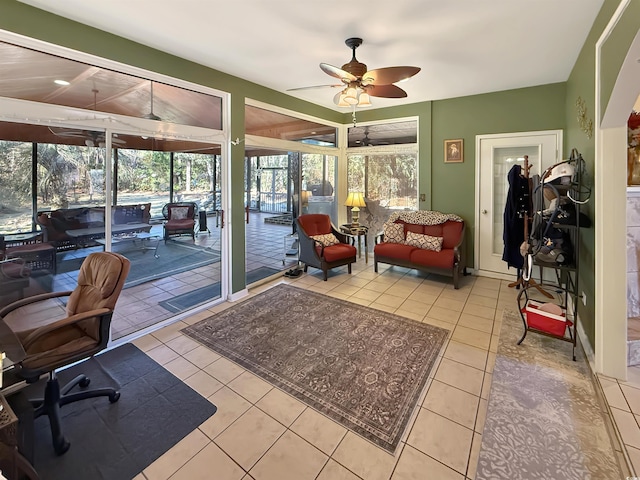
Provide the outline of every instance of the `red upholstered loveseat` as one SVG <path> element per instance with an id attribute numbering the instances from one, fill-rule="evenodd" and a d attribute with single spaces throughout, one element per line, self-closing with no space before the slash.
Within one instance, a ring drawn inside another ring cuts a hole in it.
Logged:
<path id="1" fill-rule="evenodd" d="M 374 270 L 378 272 L 378 263 L 384 263 L 427 271 L 453 277 L 454 288 L 459 288 L 459 279 L 465 268 L 465 224 L 462 218 L 456 215 L 430 211 L 394 212 L 384 226 L 384 232 L 377 237 L 374 249 Z"/>

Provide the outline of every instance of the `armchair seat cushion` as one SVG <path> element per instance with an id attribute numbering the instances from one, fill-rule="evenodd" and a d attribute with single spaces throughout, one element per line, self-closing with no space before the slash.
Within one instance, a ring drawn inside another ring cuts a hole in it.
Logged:
<path id="1" fill-rule="evenodd" d="M 194 227 L 195 223 L 194 219 L 174 219 L 166 221 L 165 227 L 172 230 L 185 229 L 189 229 Z"/>
<path id="2" fill-rule="evenodd" d="M 324 248 L 324 259 L 328 262 L 333 262 L 338 261 L 352 257 L 356 256 L 357 252 L 356 248 L 354 246 L 346 244 L 339 243 L 334 245 Z"/>

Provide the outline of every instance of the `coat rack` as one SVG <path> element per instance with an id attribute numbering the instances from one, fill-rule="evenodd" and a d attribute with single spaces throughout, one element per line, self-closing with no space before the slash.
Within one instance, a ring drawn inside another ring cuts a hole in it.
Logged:
<path id="1" fill-rule="evenodd" d="M 530 194 L 531 190 L 531 180 L 529 174 L 531 166 L 528 160 L 528 155 L 524 155 L 524 166 L 521 175 L 523 178 L 527 179 L 529 194 L 526 208 L 523 213 L 524 219 L 524 241 L 520 248 L 521 255 L 526 258 L 529 253 L 529 222 L 531 206 Z M 514 282 L 508 284 L 508 288 L 517 288 L 515 289 L 525 288 L 532 286 L 537 289 L 540 293 L 549 298 L 554 299 L 553 295 L 546 291 L 531 278 L 525 279 L 522 268 L 518 268 L 517 273 L 518 279 Z"/>

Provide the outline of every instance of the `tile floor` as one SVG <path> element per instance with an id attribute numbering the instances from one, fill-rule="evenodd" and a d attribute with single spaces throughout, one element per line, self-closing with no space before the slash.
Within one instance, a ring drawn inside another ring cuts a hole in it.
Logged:
<path id="1" fill-rule="evenodd" d="M 251 290 L 251 296 L 280 281 L 339 298 L 391 312 L 448 329 L 451 334 L 430 376 L 428 387 L 395 455 L 391 455 L 182 334 L 179 330 L 231 305 L 221 304 L 137 339 L 133 343 L 219 407 L 217 413 L 142 472 L 135 480 L 215 478 L 219 480 L 260 480 L 453 479 L 474 479 L 503 309 L 513 306 L 517 291 L 507 288 L 507 282 L 487 278 L 465 277 L 459 290 L 454 289 L 449 279 L 427 275 L 397 267 L 374 273 L 372 264 L 360 261 L 354 267 L 352 276 L 344 269 L 335 269 L 327 282 L 322 281 L 318 270 L 310 268 L 309 274 L 293 279 L 282 278 Z"/>
<path id="2" fill-rule="evenodd" d="M 640 473 L 640 366 L 633 366 L 627 368 L 627 381 L 622 381 L 602 375 L 598 375 L 599 382 L 610 409 L 612 418 L 616 425 L 621 441 L 624 445 L 629 460 L 633 466 L 636 475 Z"/>

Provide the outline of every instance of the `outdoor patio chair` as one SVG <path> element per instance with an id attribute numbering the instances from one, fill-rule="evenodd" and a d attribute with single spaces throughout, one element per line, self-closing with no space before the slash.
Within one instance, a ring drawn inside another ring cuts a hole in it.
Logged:
<path id="1" fill-rule="evenodd" d="M 347 265 L 349 274 L 351 274 L 351 264 L 355 262 L 357 251 L 355 247 L 349 243 L 351 238 L 336 229 L 328 215 L 324 214 L 305 214 L 297 218 L 299 242 L 299 261 L 304 263 L 304 271 L 307 272 L 308 266 L 321 269 L 323 273 L 323 277 L 326 282 L 328 270 L 339 266 Z"/>
<path id="2" fill-rule="evenodd" d="M 177 202 L 165 204 L 162 211 L 163 215 L 166 220 L 164 224 L 164 240 L 167 241 L 170 236 L 189 235 L 195 240 L 195 217 L 198 210 L 197 204 L 193 202 Z"/>

